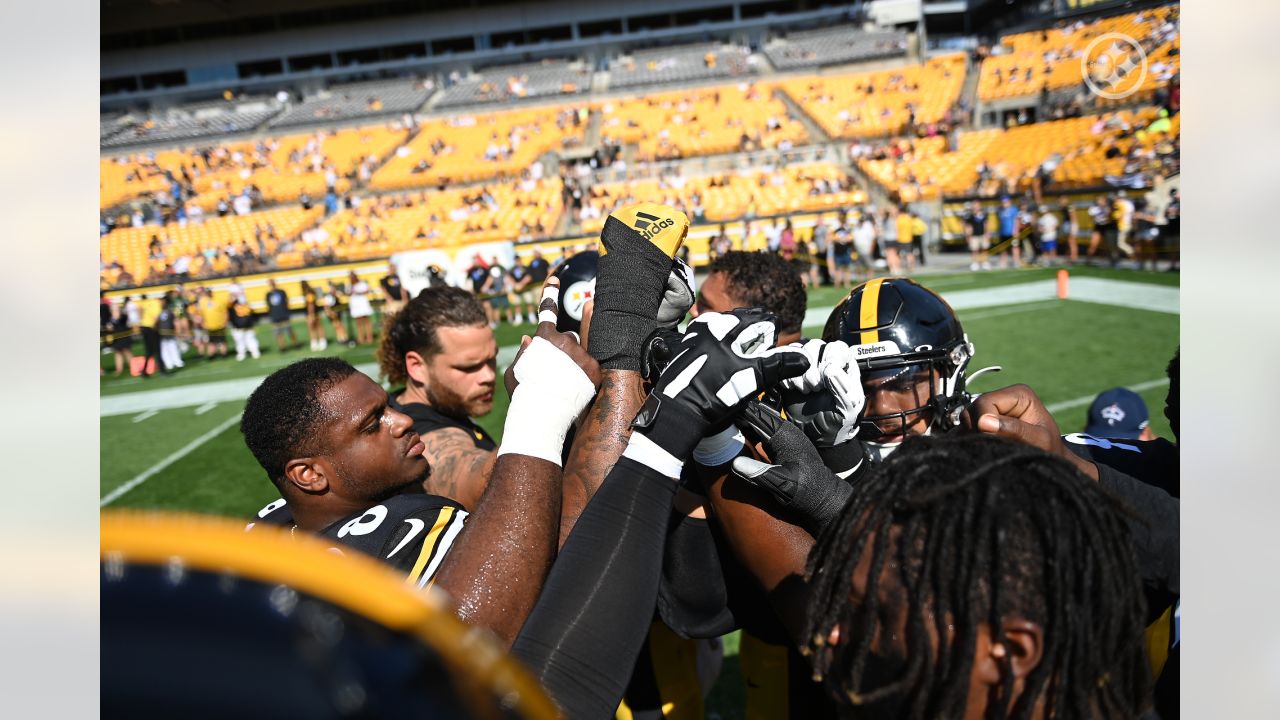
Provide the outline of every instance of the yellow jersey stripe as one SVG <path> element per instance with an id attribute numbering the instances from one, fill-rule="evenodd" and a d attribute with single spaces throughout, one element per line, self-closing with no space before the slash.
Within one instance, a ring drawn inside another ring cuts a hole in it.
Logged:
<path id="1" fill-rule="evenodd" d="M 1154 679 L 1159 677 L 1168 659 L 1170 640 L 1170 631 L 1174 606 L 1169 606 L 1159 618 L 1145 629 L 1144 633 L 1147 649 L 1147 655 Z"/>
<path id="2" fill-rule="evenodd" d="M 448 524 L 454 512 L 454 507 L 443 507 L 440 512 L 422 544 L 419 556 L 407 578 L 407 583 L 416 584 L 432 555 L 440 534 Z"/>
<path id="3" fill-rule="evenodd" d="M 868 281 L 863 291 L 859 311 L 859 327 L 863 329 L 860 336 L 860 344 L 872 344 L 879 342 L 878 321 L 878 300 L 884 277 Z M 872 328 L 870 331 L 865 328 Z"/>
<path id="4" fill-rule="evenodd" d="M 788 656 L 786 646 L 768 643 L 743 630 L 740 636 L 739 658 L 743 679 L 746 685 L 745 696 L 745 720 L 788 720 L 790 711 L 789 696 Z"/>

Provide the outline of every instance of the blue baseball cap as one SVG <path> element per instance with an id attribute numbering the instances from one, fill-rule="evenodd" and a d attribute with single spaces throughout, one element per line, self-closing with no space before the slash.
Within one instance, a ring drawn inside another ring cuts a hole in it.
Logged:
<path id="1" fill-rule="evenodd" d="M 1111 438 L 1136 439 L 1149 424 L 1149 413 L 1144 401 L 1137 393 L 1122 387 L 1116 387 L 1100 393 L 1091 404 L 1088 411 L 1085 433 L 1096 437 Z"/>

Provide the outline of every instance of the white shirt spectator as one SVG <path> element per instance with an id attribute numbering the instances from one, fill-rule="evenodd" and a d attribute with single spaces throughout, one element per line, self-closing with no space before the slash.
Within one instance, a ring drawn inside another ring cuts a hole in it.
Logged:
<path id="1" fill-rule="evenodd" d="M 1038 220 L 1038 228 L 1042 239 L 1048 241 L 1054 241 L 1057 237 L 1060 220 L 1055 212 L 1047 211 L 1042 214 Z"/>
<path id="2" fill-rule="evenodd" d="M 248 196 L 244 194 L 237 195 L 233 202 L 233 207 L 235 214 L 241 216 L 249 214 L 251 210 L 251 202 Z"/>

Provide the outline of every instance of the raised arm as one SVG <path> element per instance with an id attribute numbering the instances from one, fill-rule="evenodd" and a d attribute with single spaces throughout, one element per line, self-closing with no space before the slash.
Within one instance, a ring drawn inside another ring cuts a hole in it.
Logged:
<path id="1" fill-rule="evenodd" d="M 760 310 L 738 310 L 730 314 L 706 313 L 692 323 L 674 361 L 666 368 L 634 421 L 634 429 L 621 459 L 615 464 L 566 541 L 548 579 L 544 592 L 512 650 L 535 674 L 569 718 L 610 718 L 621 698 L 652 617 L 661 572 L 663 543 L 678 479 L 684 462 L 707 431 L 722 426 L 745 399 L 785 377 L 802 372 L 808 363 L 800 353 L 770 350 L 775 326 Z"/>
<path id="2" fill-rule="evenodd" d="M 434 582 L 453 597 L 459 618 L 491 629 L 509 646 L 541 593 L 544 579 L 556 555 L 561 495 L 561 453 L 568 429 L 595 393 L 600 378 L 596 364 L 571 335 L 555 332 L 554 321 L 544 321 L 507 373 L 507 387 L 513 392 L 502 440 L 488 485 Z M 543 305 L 554 316 L 554 299 L 544 298 Z"/>
<path id="3" fill-rule="evenodd" d="M 584 343 L 601 365 L 602 377 L 600 391 L 583 423 L 579 426 L 565 467 L 560 543 L 564 543 L 582 512 L 628 444 L 631 423 L 645 399 L 641 372 L 643 343 L 658 327 L 674 327 L 693 304 L 693 292 L 686 279 L 673 270 L 674 258 L 690 225 L 684 214 L 665 206 L 646 203 L 611 213 L 600 235 L 604 251 L 600 258 L 590 314 L 583 317 Z"/>

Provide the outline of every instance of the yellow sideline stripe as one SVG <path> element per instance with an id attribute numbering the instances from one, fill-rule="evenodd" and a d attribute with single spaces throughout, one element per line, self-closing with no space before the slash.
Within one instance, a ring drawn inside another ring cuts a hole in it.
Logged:
<path id="1" fill-rule="evenodd" d="M 449 523 L 454 513 L 454 507 L 443 507 L 438 515 L 435 523 L 422 543 L 420 554 L 406 580 L 410 584 L 415 584 L 431 558 L 439 536 L 442 531 Z"/>
<path id="2" fill-rule="evenodd" d="M 861 332 L 860 345 L 872 344 L 879 341 L 878 323 L 878 298 L 884 278 L 877 278 L 869 281 L 864 289 L 859 310 L 859 327 L 865 329 Z M 873 328 L 866 331 L 865 328 Z"/>

